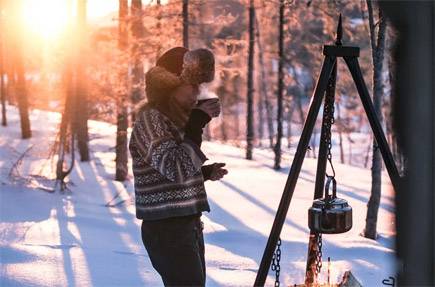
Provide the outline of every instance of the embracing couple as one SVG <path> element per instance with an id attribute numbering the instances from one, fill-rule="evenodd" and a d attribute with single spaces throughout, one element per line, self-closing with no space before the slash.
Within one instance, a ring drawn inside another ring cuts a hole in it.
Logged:
<path id="1" fill-rule="evenodd" d="M 136 217 L 142 220 L 141 233 L 143 242 L 153 266 L 161 276 L 165 286 L 205 286 L 206 270 L 204 255 L 203 224 L 200 218 L 203 211 L 210 212 L 204 181 L 221 179 L 227 172 L 222 162 L 209 165 L 202 165 L 209 158 L 201 151 L 202 131 L 209 121 L 220 114 L 220 104 L 218 99 L 198 101 L 201 84 L 211 82 L 215 72 L 215 63 L 213 54 L 207 49 L 189 50 L 180 46 L 166 51 L 157 61 L 156 66 L 151 68 L 146 74 L 146 93 L 147 101 L 138 108 L 129 146 L 132 159 L 135 191 Z"/>

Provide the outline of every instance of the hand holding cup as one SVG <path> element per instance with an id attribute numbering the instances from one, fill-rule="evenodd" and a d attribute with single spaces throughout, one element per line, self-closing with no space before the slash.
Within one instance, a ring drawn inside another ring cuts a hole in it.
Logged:
<path id="1" fill-rule="evenodd" d="M 220 103 L 218 98 L 211 98 L 209 99 L 199 100 L 197 105 L 196 108 L 201 110 L 208 114 L 211 118 L 218 117 L 221 111 L 221 108 Z"/>

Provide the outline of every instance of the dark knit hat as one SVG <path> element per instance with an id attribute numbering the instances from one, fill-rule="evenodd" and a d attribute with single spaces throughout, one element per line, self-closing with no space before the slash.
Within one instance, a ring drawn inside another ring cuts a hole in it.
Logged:
<path id="1" fill-rule="evenodd" d="M 198 49 L 190 51 L 188 49 L 181 47 L 175 47 L 165 52 L 157 61 L 156 66 L 150 69 L 146 74 L 146 93 L 148 102 L 156 102 L 160 101 L 174 89 L 184 83 L 195 84 L 200 84 L 206 82 L 210 82 L 214 79 L 215 65 L 214 56 L 212 52 L 206 49 Z"/>

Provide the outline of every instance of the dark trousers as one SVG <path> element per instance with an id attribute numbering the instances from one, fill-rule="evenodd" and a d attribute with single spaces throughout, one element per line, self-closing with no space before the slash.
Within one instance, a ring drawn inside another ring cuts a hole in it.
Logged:
<path id="1" fill-rule="evenodd" d="M 165 286 L 205 286 L 206 271 L 204 253 L 203 226 L 199 215 L 177 217 L 159 220 L 147 221 L 143 221 L 141 228 L 142 240 L 147 251 L 153 266 L 161 276 Z"/>

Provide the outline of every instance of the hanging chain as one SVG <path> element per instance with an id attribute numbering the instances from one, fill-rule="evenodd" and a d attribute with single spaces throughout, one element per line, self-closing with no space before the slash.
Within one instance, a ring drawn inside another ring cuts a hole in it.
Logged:
<path id="1" fill-rule="evenodd" d="M 275 271 L 275 287 L 279 287 L 280 285 L 279 277 L 280 275 L 280 268 L 281 250 L 280 248 L 281 244 L 281 240 L 279 237 L 278 239 L 275 252 L 274 253 L 272 259 L 272 263 L 271 267 L 272 271 Z"/>
<path id="2" fill-rule="evenodd" d="M 315 278 L 317 278 L 319 273 L 320 273 L 322 266 L 322 234 L 320 233 L 316 233 L 316 238 L 317 246 L 315 262 Z"/>
<path id="3" fill-rule="evenodd" d="M 326 176 L 334 178 L 335 176 L 335 170 L 332 161 L 332 126 L 335 122 L 334 115 L 334 101 L 335 101 L 334 97 L 334 93 L 330 93 L 326 93 L 324 110 L 325 116 L 324 122 L 326 134 L 324 139 L 327 145 L 327 159 L 329 163 L 332 170 L 332 176 L 326 175 Z M 322 267 L 322 233 L 316 233 L 316 238 L 317 248 L 315 256 L 315 278 L 317 279 Z M 328 90 L 334 90 L 335 80 L 330 80 L 328 84 Z"/>
<path id="4" fill-rule="evenodd" d="M 335 170 L 332 163 L 332 155 L 331 151 L 332 147 L 332 126 L 335 122 L 334 113 L 335 109 L 334 104 L 334 94 L 332 93 L 327 93 L 325 99 L 325 104 L 324 111 L 326 115 L 325 119 L 325 123 L 326 133 L 325 139 L 327 146 L 328 149 L 327 154 L 327 158 L 333 173 L 332 177 L 335 177 Z M 335 81 L 329 81 L 328 86 L 329 89 L 333 89 L 332 85 L 335 85 Z"/>

